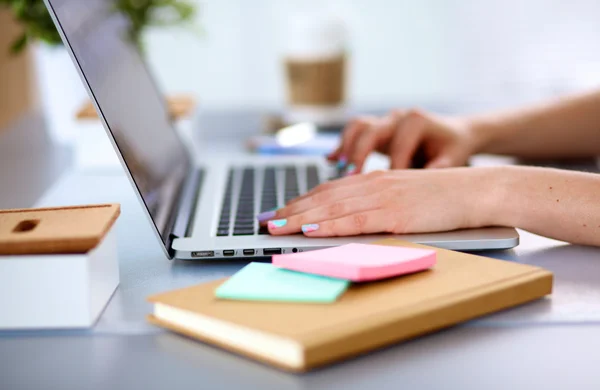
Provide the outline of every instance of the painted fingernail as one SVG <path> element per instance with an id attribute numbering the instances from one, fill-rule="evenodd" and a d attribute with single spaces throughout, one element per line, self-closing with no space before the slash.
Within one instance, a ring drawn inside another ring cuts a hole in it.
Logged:
<path id="1" fill-rule="evenodd" d="M 337 167 L 338 169 L 342 169 L 346 167 L 347 163 L 347 160 L 345 156 L 340 156 L 339 160 L 338 158 Z"/>
<path id="2" fill-rule="evenodd" d="M 319 229 L 319 225 L 317 224 L 306 224 L 302 226 L 302 229 L 303 233 L 310 233 L 318 230 Z"/>
<path id="3" fill-rule="evenodd" d="M 271 211 L 267 211 L 259 213 L 256 217 L 259 222 L 265 222 L 274 218 L 276 214 L 276 210 L 269 210 Z"/>
<path id="4" fill-rule="evenodd" d="M 275 229 L 283 227 L 287 224 L 287 219 L 280 219 L 278 220 L 273 220 L 268 222 L 268 227 L 271 229 Z"/>
<path id="5" fill-rule="evenodd" d="M 356 172 L 356 168 L 355 164 L 352 163 L 347 167 L 345 175 L 348 176 L 354 175 Z"/>

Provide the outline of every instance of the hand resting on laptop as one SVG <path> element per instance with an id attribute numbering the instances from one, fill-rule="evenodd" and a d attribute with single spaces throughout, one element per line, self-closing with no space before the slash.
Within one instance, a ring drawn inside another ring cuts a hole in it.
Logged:
<path id="1" fill-rule="evenodd" d="M 474 153 L 502 154 L 528 158 L 580 158 L 600 155 L 600 116 L 596 115 L 600 107 L 600 91 L 512 111 L 467 117 L 443 117 L 417 111 L 396 111 L 382 118 L 358 118 L 346 127 L 339 148 L 329 156 L 330 161 L 349 166 L 351 175 L 319 186 L 278 210 L 263 212 L 258 217 L 260 223 L 267 224 L 271 235 L 303 234 L 309 237 L 347 236 L 385 232 L 401 234 L 435 232 L 489 226 L 513 226 L 556 239 L 580 244 L 600 245 L 600 175 L 543 168 L 510 166 L 469 168 L 462 167 Z M 387 153 L 395 170 L 359 174 L 366 158 L 373 151 Z M 406 170 L 420 149 L 424 154 L 424 167 L 445 169 Z"/>

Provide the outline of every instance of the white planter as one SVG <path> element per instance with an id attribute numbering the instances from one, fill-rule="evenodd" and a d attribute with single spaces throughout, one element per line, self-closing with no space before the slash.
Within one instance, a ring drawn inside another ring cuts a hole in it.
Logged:
<path id="1" fill-rule="evenodd" d="M 113 226 L 97 247 L 86 253 L 81 254 L 29 255 L 0 256 L 0 322 L 0 330 L 78 328 L 87 328 L 93 326 L 108 303 L 119 283 L 119 273 L 116 230 Z"/>
<path id="2" fill-rule="evenodd" d="M 49 135 L 51 139 L 58 143 L 74 143 L 77 135 L 77 122 L 75 116 L 77 111 L 88 98 L 87 93 L 66 49 L 60 46 L 56 47 L 51 47 L 44 45 L 38 45 L 35 49 L 36 74 L 38 82 L 39 91 L 40 107 L 45 118 Z"/>

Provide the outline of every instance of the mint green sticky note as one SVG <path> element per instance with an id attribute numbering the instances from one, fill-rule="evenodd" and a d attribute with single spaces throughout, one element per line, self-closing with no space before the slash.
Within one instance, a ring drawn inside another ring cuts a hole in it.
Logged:
<path id="1" fill-rule="evenodd" d="M 216 297 L 224 299 L 259 301 L 273 301 L 315 303 L 332 303 L 348 288 L 349 281 L 302 273 L 278 268 L 269 263 L 250 263 L 230 278 L 216 289 Z"/>

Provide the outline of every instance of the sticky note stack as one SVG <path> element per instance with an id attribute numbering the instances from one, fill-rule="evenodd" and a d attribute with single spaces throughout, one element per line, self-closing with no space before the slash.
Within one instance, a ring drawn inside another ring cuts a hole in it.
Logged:
<path id="1" fill-rule="evenodd" d="M 341 294 L 347 289 L 349 281 L 301 273 L 278 268 L 266 263 L 250 263 L 220 286 L 216 291 L 216 297 L 224 299 L 268 301 L 327 303 L 334 302 L 337 298 Z"/>
<path id="2" fill-rule="evenodd" d="M 277 301 L 311 303 L 333 303 L 347 289 L 351 282 L 370 282 L 399 276 L 429 269 L 436 264 L 436 252 L 433 250 L 401 247 L 358 244 L 349 244 L 343 246 L 301 253 L 273 256 L 272 264 L 252 263 L 245 267 L 216 289 L 216 297 L 224 299 L 266 301 Z"/>

